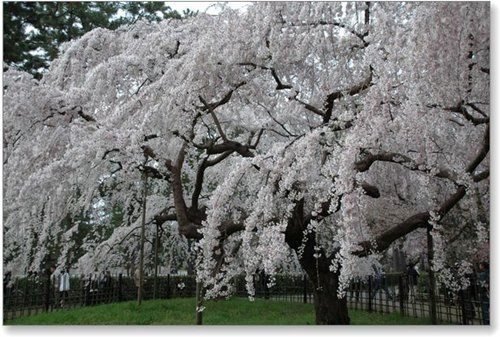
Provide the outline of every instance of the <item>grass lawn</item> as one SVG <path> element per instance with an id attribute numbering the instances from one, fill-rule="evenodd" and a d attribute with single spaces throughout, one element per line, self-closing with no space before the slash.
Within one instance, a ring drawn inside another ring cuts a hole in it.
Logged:
<path id="1" fill-rule="evenodd" d="M 181 299 L 156 300 L 144 301 L 140 308 L 135 301 L 56 311 L 7 321 L 5 325 L 191 325 L 195 325 L 195 298 Z M 203 325 L 313 325 L 315 320 L 313 304 L 293 303 L 288 303 L 258 299 L 253 302 L 240 298 L 234 298 L 227 301 L 209 301 L 205 303 L 206 308 L 203 313 Z M 354 310 L 350 310 L 351 324 L 358 325 L 391 325 L 430 324 L 429 319 L 419 319 L 403 317 L 398 314 L 389 314 L 385 315 Z"/>

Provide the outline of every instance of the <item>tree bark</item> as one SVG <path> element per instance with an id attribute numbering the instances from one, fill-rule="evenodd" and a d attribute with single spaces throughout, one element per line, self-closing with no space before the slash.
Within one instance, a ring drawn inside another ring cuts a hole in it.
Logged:
<path id="1" fill-rule="evenodd" d="M 290 221 L 285 233 L 286 241 L 292 249 L 298 253 L 302 245 L 303 247 L 302 254 L 300 254 L 300 263 L 313 285 L 314 305 L 317 325 L 346 325 L 350 324 L 346 297 L 338 298 L 337 292 L 339 287 L 339 272 L 334 272 L 330 271 L 331 259 L 325 256 L 323 250 L 315 251 L 316 241 L 315 233 L 309 233 L 306 240 L 303 239 L 303 233 L 304 223 L 311 219 L 304 219 L 303 206 L 300 202 L 296 205 L 294 215 Z"/>
<path id="2" fill-rule="evenodd" d="M 329 270 L 329 264 L 326 258 L 322 257 L 317 258 L 305 258 L 301 259 L 301 265 L 306 272 L 313 285 L 314 305 L 317 325 L 346 325 L 350 324 L 350 319 L 348 313 L 347 301 L 346 297 L 338 298 L 337 292 L 339 284 L 339 276 L 338 272 L 334 273 Z"/>
<path id="3" fill-rule="evenodd" d="M 327 273 L 320 275 L 322 281 L 325 285 L 323 290 L 314 290 L 314 301 L 316 320 L 316 325 L 350 325 L 350 319 L 348 313 L 347 303 L 346 298 L 338 298 L 336 292 L 336 284 L 338 284 L 338 276 L 331 273 Z"/>

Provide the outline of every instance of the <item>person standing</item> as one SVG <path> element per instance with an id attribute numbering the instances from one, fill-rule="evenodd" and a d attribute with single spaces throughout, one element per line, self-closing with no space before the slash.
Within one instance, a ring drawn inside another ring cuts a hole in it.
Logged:
<path id="1" fill-rule="evenodd" d="M 371 297 L 373 299 L 374 299 L 376 294 L 379 289 L 383 289 L 386 295 L 387 299 L 392 301 L 393 297 L 388 288 L 386 275 L 384 270 L 382 266 L 378 266 L 372 265 L 373 270 L 374 268 L 375 274 L 375 286 L 372 292 Z"/>
<path id="2" fill-rule="evenodd" d="M 473 324 L 475 315 L 476 317 L 475 307 L 474 303 L 476 302 L 477 298 L 475 289 L 475 285 L 477 282 L 475 274 L 468 274 L 463 276 L 468 279 L 468 285 L 464 288 L 460 289 L 458 295 L 460 300 L 460 304 L 462 311 L 462 324 Z"/>
<path id="3" fill-rule="evenodd" d="M 419 273 L 415 264 L 408 264 L 407 273 L 408 280 L 410 301 L 414 303 L 415 303 L 418 287 L 418 281 Z"/>
<path id="4" fill-rule="evenodd" d="M 66 300 L 67 300 L 69 294 L 70 286 L 70 276 L 67 268 L 64 268 L 59 278 L 59 285 L 60 303 L 60 307 L 64 309 L 65 301 Z"/>
<path id="5" fill-rule="evenodd" d="M 11 279 L 12 275 L 11 271 L 8 271 L 4 274 L 3 279 L 3 287 L 4 295 L 7 294 L 7 290 L 10 288 L 11 284 Z"/>
<path id="6" fill-rule="evenodd" d="M 489 264 L 486 262 L 481 262 L 479 265 L 479 276 L 480 298 L 482 310 L 482 320 L 484 325 L 490 325 L 489 310 L 490 304 L 489 287 L 490 283 L 489 270 Z"/>
<path id="7" fill-rule="evenodd" d="M 112 298 L 112 282 L 111 275 L 110 271 L 106 268 L 104 272 L 103 281 L 103 294 L 104 302 L 109 303 L 107 302 L 111 302 Z"/>
<path id="8" fill-rule="evenodd" d="M 55 265 L 50 265 L 50 266 L 46 271 L 46 290 L 45 309 L 47 312 L 52 310 L 54 306 L 55 302 L 55 287 L 57 287 L 56 278 L 56 269 Z"/>

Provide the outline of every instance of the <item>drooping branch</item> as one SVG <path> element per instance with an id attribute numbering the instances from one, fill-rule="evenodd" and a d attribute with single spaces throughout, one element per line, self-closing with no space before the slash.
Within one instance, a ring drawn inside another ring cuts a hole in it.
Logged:
<path id="1" fill-rule="evenodd" d="M 427 227 L 430 216 L 429 212 L 420 212 L 409 217 L 402 222 L 390 228 L 380 235 L 375 238 L 375 240 L 369 241 L 365 241 L 360 243 L 361 250 L 354 252 L 354 255 L 363 256 L 369 255 L 372 251 L 383 251 L 389 247 L 393 242 L 419 228 L 425 228 Z"/>
<path id="2" fill-rule="evenodd" d="M 481 162 L 485 159 L 489 152 L 490 148 L 490 128 L 489 123 L 486 128 L 483 140 L 483 145 L 480 151 L 473 161 L 470 163 L 466 170 L 467 173 L 471 173 L 474 172 Z"/>
<path id="3" fill-rule="evenodd" d="M 372 81 L 373 75 L 373 69 L 370 65 L 369 70 L 369 75 L 362 82 L 355 85 L 349 88 L 342 90 L 337 91 L 330 94 L 326 97 L 324 104 L 324 109 L 319 108 L 298 98 L 300 93 L 298 90 L 291 99 L 292 99 L 304 106 L 305 109 L 321 117 L 323 121 L 323 124 L 330 122 L 333 111 L 335 101 L 348 96 L 354 96 L 359 94 L 373 85 Z M 277 85 L 277 90 L 281 90 L 278 87 L 282 89 L 284 88 L 281 81 L 278 77 L 275 71 L 273 73 L 273 77 Z"/>
<path id="4" fill-rule="evenodd" d="M 368 28 L 370 24 L 370 3 L 368 0 L 366 3 L 365 1 L 366 8 L 364 14 L 364 22 L 366 30 L 366 32 L 362 34 L 362 40 L 365 41 L 365 39 L 364 38 L 368 36 L 369 32 L 369 30 Z"/>
<path id="5" fill-rule="evenodd" d="M 259 69 L 268 70 L 270 71 L 273 78 L 277 85 L 276 86 L 275 90 L 279 90 L 278 91 L 286 89 L 291 89 L 294 87 L 291 85 L 287 84 L 283 84 L 283 83 L 279 77 L 275 68 L 256 64 L 257 63 L 249 62 L 240 62 L 242 63 L 238 63 L 238 65 L 243 66 L 249 66 L 253 68 L 254 69 Z"/>
<path id="6" fill-rule="evenodd" d="M 236 152 L 240 154 L 241 156 L 246 157 L 254 157 L 254 153 L 250 151 L 251 147 L 252 146 L 246 145 L 244 145 L 238 142 L 232 141 L 227 141 L 221 144 L 215 144 L 206 149 L 206 153 L 210 155 L 223 153 L 229 151 Z"/>
<path id="7" fill-rule="evenodd" d="M 150 78 L 148 76 L 141 84 L 137 89 L 135 93 L 132 95 L 138 95 L 140 91 L 147 82 L 152 82 Z"/>
<path id="8" fill-rule="evenodd" d="M 419 228 L 428 228 L 430 217 L 430 211 L 418 213 L 409 217 L 400 223 L 390 228 L 378 236 L 372 241 L 360 242 L 361 250 L 354 252 L 355 255 L 364 256 L 370 254 L 371 251 L 382 251 L 386 249 L 396 240 L 410 233 Z M 472 174 L 487 155 L 489 151 L 489 125 L 485 132 L 485 136 L 481 148 L 476 156 L 467 167 L 466 173 L 471 174 L 471 177 L 474 182 L 479 182 L 489 177 L 489 170 L 476 174 Z M 439 217 L 442 218 L 451 211 L 466 194 L 467 190 L 465 186 L 459 186 L 453 194 L 441 203 L 437 210 Z"/>
<path id="9" fill-rule="evenodd" d="M 373 73 L 373 69 L 370 65 L 369 70 L 369 74 L 366 79 L 365 79 L 360 83 L 350 88 L 344 90 L 340 90 L 332 93 L 328 95 L 326 99 L 324 104 L 325 108 L 323 114 L 323 123 L 328 123 L 331 118 L 335 101 L 347 96 L 353 96 L 359 94 L 373 85 L 372 81 Z"/>
<path id="10" fill-rule="evenodd" d="M 88 122 L 96 122 L 96 119 L 93 117 L 83 112 L 83 108 L 80 106 L 76 106 L 78 107 L 73 108 L 73 110 L 77 110 L 78 115 Z"/>
<path id="11" fill-rule="evenodd" d="M 290 89 L 294 88 L 291 85 L 283 84 L 278 77 L 278 76 L 275 69 L 274 68 L 270 68 L 271 72 L 272 75 L 277 84 L 276 89 L 277 90 Z"/>
<path id="12" fill-rule="evenodd" d="M 168 180 L 169 178 L 169 176 L 161 173 L 159 170 L 151 166 L 147 165 L 140 165 L 139 168 L 139 170 L 145 174 L 148 178 L 152 178 L 164 180 Z"/>
<path id="13" fill-rule="evenodd" d="M 106 157 L 110 154 L 114 152 L 120 152 L 120 149 L 116 148 L 112 148 L 114 149 L 106 150 L 104 153 L 102 157 L 102 160 L 106 159 Z"/>
<path id="14" fill-rule="evenodd" d="M 200 101 L 203 103 L 206 109 L 207 110 L 208 110 L 216 126 L 217 130 L 224 141 L 226 141 L 228 140 L 215 113 L 213 107 L 212 109 L 212 105 L 208 104 L 203 98 L 204 97 L 199 96 Z"/>
<path id="15" fill-rule="evenodd" d="M 227 94 L 223 96 L 223 98 L 218 101 L 211 103 L 205 102 L 207 101 L 202 100 L 201 96 L 199 96 L 200 100 L 204 105 L 202 108 L 205 111 L 215 110 L 217 108 L 229 102 L 235 90 L 236 90 L 247 83 L 243 81 L 236 85 L 234 89 L 232 89 L 226 93 Z"/>
<path id="16" fill-rule="evenodd" d="M 482 110 L 473 103 L 469 103 L 459 102 L 457 105 L 448 107 L 443 107 L 439 105 L 435 104 L 428 104 L 427 107 L 430 108 L 439 108 L 445 111 L 447 111 L 460 114 L 468 121 L 472 123 L 473 125 L 477 126 L 483 124 L 488 124 L 490 120 Z M 471 108 L 475 111 L 484 117 L 475 117 L 467 110 L 467 106 Z"/>
<path id="17" fill-rule="evenodd" d="M 271 113 L 271 111 L 261 104 L 259 102 L 259 106 L 261 106 L 267 113 L 272 120 L 277 124 L 291 137 L 297 137 L 297 135 L 292 134 L 287 128 L 284 124 L 277 120 Z M 276 130 L 275 132 L 277 132 Z M 280 132 L 279 134 L 281 134 Z"/>
<path id="18" fill-rule="evenodd" d="M 280 15 L 280 23 L 285 27 L 313 27 L 315 28 L 319 26 L 331 26 L 339 28 L 346 32 L 351 34 L 356 37 L 363 42 L 363 47 L 366 47 L 370 44 L 365 39 L 368 34 L 367 32 L 361 33 L 358 32 L 354 29 L 343 23 L 338 21 L 318 20 L 313 21 L 309 22 L 295 22 L 287 21 Z M 365 10 L 364 17 L 365 23 L 369 23 L 370 14 L 369 7 L 369 2 L 367 2 L 367 9 Z"/>
<path id="19" fill-rule="evenodd" d="M 325 117 L 325 113 L 320 109 L 306 102 L 305 102 L 298 98 L 298 92 L 292 99 L 304 106 L 305 109 L 315 114 L 324 118 Z"/>
<path id="20" fill-rule="evenodd" d="M 109 174 L 113 175 L 118 172 L 122 170 L 123 168 L 123 166 L 121 162 L 120 161 L 110 160 L 111 163 L 119 166 L 114 170 L 110 172 L 112 173 Z"/>
<path id="21" fill-rule="evenodd" d="M 365 154 L 363 158 L 359 160 L 355 163 L 355 167 L 358 172 L 364 172 L 369 170 L 372 165 L 376 162 L 389 162 L 393 163 L 398 164 L 407 169 L 413 171 L 418 171 L 436 176 L 436 177 L 448 179 L 454 182 L 456 181 L 456 175 L 450 171 L 445 169 L 435 169 L 429 168 L 424 165 L 420 165 L 410 158 L 404 155 L 398 153 L 382 151 L 377 152 L 379 153 L 371 153 Z"/>
<path id="22" fill-rule="evenodd" d="M 177 221 L 177 217 L 176 213 L 168 213 L 167 211 L 163 211 L 158 214 L 154 216 L 154 222 L 155 220 L 156 224 L 161 225 L 166 222 L 169 221 Z"/>

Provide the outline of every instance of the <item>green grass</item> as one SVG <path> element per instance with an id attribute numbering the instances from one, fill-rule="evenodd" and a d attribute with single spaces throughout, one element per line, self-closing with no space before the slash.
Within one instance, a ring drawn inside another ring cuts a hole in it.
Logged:
<path id="1" fill-rule="evenodd" d="M 5 325 L 194 325 L 196 321 L 195 316 L 195 301 L 192 297 L 187 299 L 177 299 L 144 301 L 140 307 L 136 302 L 127 302 L 65 310 L 25 317 L 7 321 Z M 253 302 L 240 298 L 235 298 L 230 300 L 210 301 L 205 303 L 206 308 L 203 313 L 203 325 L 311 325 L 315 323 L 314 309 L 311 304 L 275 302 L 257 299 Z M 395 313 L 385 315 L 354 310 L 350 310 L 351 323 L 355 325 L 391 325 L 430 324 L 429 320 L 403 317 Z"/>

